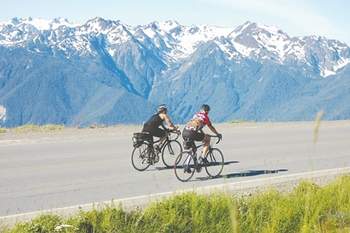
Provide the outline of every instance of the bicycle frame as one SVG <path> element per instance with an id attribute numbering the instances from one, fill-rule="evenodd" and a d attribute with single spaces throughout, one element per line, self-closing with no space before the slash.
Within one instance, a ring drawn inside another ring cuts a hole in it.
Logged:
<path id="1" fill-rule="evenodd" d="M 163 141 L 159 146 L 159 152 L 157 153 L 156 153 L 154 145 L 155 144 L 161 141 L 161 138 L 155 141 L 147 141 L 148 146 L 149 150 L 150 148 L 149 157 L 154 158 L 158 155 L 158 153 L 162 151 L 165 147 L 171 140 L 170 141 L 169 136 L 172 133 L 176 133 L 177 135 L 178 136 L 174 139 L 172 139 L 172 140 L 176 140 L 179 136 L 181 134 L 175 131 L 167 130 L 166 131 L 166 137 Z"/>
<path id="2" fill-rule="evenodd" d="M 195 149 L 193 148 L 188 149 L 191 153 L 193 155 L 189 155 L 192 156 L 193 158 L 197 158 L 197 149 L 199 149 L 199 148 L 204 146 L 204 143 L 202 143 L 198 145 L 195 144 Z M 194 160 L 194 164 L 197 172 L 197 168 L 200 166 L 202 166 L 202 162 L 201 164 L 197 159 Z M 218 138 L 217 142 L 214 144 L 218 144 L 221 140 L 221 138 L 215 135 L 207 135 L 210 137 L 214 137 Z M 210 144 L 209 145 L 209 151 L 207 152 L 210 152 L 212 148 Z M 205 158 L 207 156 L 206 154 Z"/>
<path id="3" fill-rule="evenodd" d="M 169 141 L 170 141 L 169 136 L 172 132 L 173 133 L 177 134 L 177 137 L 175 139 L 171 139 L 174 140 L 178 139 L 178 138 L 180 134 L 175 132 L 176 131 L 166 130 L 166 139 L 164 140 L 163 141 L 159 146 L 159 147 L 161 151 Z M 151 147 L 151 144 L 154 149 L 154 144 L 156 144 L 161 141 L 161 138 L 149 144 Z"/>
<path id="4" fill-rule="evenodd" d="M 135 169 L 139 171 L 143 171 L 147 169 L 151 165 L 157 164 L 160 158 L 161 158 L 163 162 L 166 167 L 170 167 L 174 164 L 172 160 L 176 158 L 175 152 L 182 153 L 182 148 L 180 142 L 177 141 L 178 136 L 179 138 L 180 132 L 178 131 L 174 131 L 166 130 L 166 134 L 164 140 L 162 141 L 161 138 L 153 141 L 153 137 L 148 133 L 148 137 L 143 138 L 143 140 L 141 144 L 135 147 L 134 143 L 134 148 L 131 156 L 132 164 Z M 177 136 L 172 138 L 171 133 L 175 133 Z M 158 145 L 155 146 L 153 145 L 161 141 Z M 132 140 L 134 141 L 135 135 Z M 144 146 L 141 148 L 142 144 Z"/>
<path id="5" fill-rule="evenodd" d="M 206 172 L 209 177 L 216 177 L 221 174 L 224 166 L 224 160 L 223 153 L 217 148 L 209 145 L 209 152 L 203 157 L 197 157 L 197 149 L 205 145 L 203 143 L 196 145 L 195 142 L 193 146 L 193 143 L 190 148 L 178 155 L 175 161 L 174 169 L 175 175 L 179 181 L 185 182 L 192 178 L 192 177 L 195 172 L 200 173 L 204 166 Z M 221 140 L 221 137 L 210 135 L 208 136 L 213 137 L 217 137 L 218 139 L 216 142 L 217 145 Z"/>
<path id="6" fill-rule="evenodd" d="M 187 150 L 191 150 L 194 156 L 195 155 L 197 154 L 197 149 L 199 149 L 199 148 L 204 146 L 204 143 L 202 143 L 198 145 L 195 144 L 195 150 L 192 148 L 191 148 Z M 221 140 L 221 138 L 216 135 L 206 135 L 212 138 L 218 138 L 217 142 L 214 144 L 218 144 Z M 211 149 L 211 145 L 209 143 L 209 150 Z"/>

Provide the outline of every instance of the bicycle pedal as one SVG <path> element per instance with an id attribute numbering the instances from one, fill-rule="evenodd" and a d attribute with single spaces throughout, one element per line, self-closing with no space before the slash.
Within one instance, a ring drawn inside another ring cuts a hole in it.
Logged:
<path id="1" fill-rule="evenodd" d="M 201 162 L 204 164 L 208 164 L 209 162 L 205 156 L 204 158 L 202 158 Z"/>
<path id="2" fill-rule="evenodd" d="M 156 155 L 155 159 L 154 157 L 154 162 L 157 163 L 158 163 L 160 159 L 158 155 Z"/>
<path id="3" fill-rule="evenodd" d="M 185 166 L 184 171 L 184 173 L 192 173 L 192 172 L 189 166 Z"/>
<path id="4" fill-rule="evenodd" d="M 188 168 L 183 172 L 191 174 L 192 172 L 190 168 Z"/>
<path id="5" fill-rule="evenodd" d="M 198 164 L 201 164 L 203 160 L 203 159 L 200 155 L 198 159 Z"/>

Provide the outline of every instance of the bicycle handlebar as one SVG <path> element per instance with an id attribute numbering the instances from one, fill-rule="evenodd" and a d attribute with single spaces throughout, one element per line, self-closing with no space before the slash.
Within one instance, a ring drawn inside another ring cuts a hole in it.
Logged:
<path id="1" fill-rule="evenodd" d="M 210 137 L 218 138 L 217 142 L 214 144 L 218 144 L 222 139 L 223 138 L 217 135 L 207 135 Z"/>
<path id="2" fill-rule="evenodd" d="M 175 139 L 175 140 L 180 136 L 181 132 L 180 131 L 176 129 L 174 130 L 166 129 L 166 132 L 171 133 L 177 134 L 176 138 Z"/>

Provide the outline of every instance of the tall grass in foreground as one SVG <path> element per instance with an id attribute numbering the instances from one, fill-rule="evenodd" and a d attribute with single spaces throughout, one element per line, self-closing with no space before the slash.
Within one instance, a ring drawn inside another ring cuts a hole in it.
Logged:
<path id="1" fill-rule="evenodd" d="M 343 177 L 324 187 L 320 187 L 308 182 L 303 182 L 290 193 L 280 193 L 273 190 L 248 196 L 238 197 L 222 193 L 213 194 L 208 196 L 191 193 L 182 194 L 160 202 L 151 204 L 146 209 L 127 212 L 116 206 L 107 207 L 102 210 L 94 210 L 80 213 L 67 219 L 54 215 L 43 215 L 27 223 L 19 223 L 11 229 L 2 230 L 7 233 L 19 233 L 34 232 L 38 233 L 55 232 L 75 233 L 123 232 L 127 233 L 140 232 L 146 233 L 163 232 L 179 232 L 184 233 L 197 232 L 220 233 L 224 232 L 241 233 L 285 233 L 300 232 L 304 233 L 321 232 L 350 232 L 350 176 Z"/>

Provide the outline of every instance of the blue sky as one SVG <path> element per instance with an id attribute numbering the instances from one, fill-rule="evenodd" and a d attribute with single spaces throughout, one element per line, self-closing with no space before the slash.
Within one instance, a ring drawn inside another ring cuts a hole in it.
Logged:
<path id="1" fill-rule="evenodd" d="M 232 27 L 233 28 L 247 21 L 257 22 L 269 25 L 274 25 L 280 28 L 291 36 L 311 35 L 312 34 L 325 36 L 343 41 L 350 45 L 350 30 L 347 22 L 350 22 L 349 10 L 350 8 L 350 1 L 346 0 L 229 0 L 129 0 L 122 1 L 118 0 L 5 0 L 0 0 L 0 21 L 8 20 L 14 17 L 39 17 L 48 19 L 58 17 L 67 18 L 75 22 L 83 22 L 93 17 L 98 16 L 110 19 L 119 19 L 124 22 L 132 25 L 149 23 L 150 21 L 160 20 L 174 19 L 185 25 L 198 24 L 208 24 Z"/>

